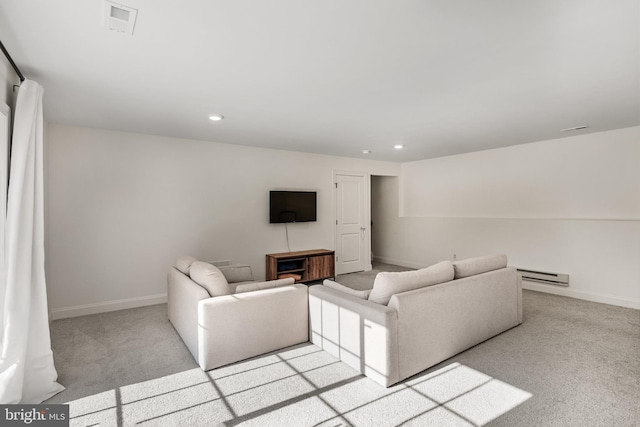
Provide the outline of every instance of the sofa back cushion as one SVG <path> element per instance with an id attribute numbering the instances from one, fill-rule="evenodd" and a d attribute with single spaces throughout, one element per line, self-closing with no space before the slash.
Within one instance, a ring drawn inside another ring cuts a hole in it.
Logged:
<path id="1" fill-rule="evenodd" d="M 497 255 L 470 258 L 463 260 L 453 262 L 454 274 L 454 278 L 457 279 L 471 276 L 507 267 L 507 256 L 503 254 L 499 254 Z"/>
<path id="2" fill-rule="evenodd" d="M 369 296 L 369 301 L 387 305 L 393 295 L 404 292 L 449 281 L 454 278 L 454 270 L 450 261 L 444 261 L 420 270 L 397 272 L 381 272 L 376 275 L 373 288 Z"/>
<path id="3" fill-rule="evenodd" d="M 184 255 L 180 257 L 175 261 L 174 267 L 184 274 L 188 276 L 190 272 L 190 267 L 192 263 L 197 261 L 198 260 L 193 257 L 188 255 Z"/>
<path id="4" fill-rule="evenodd" d="M 241 282 L 254 281 L 254 279 L 251 267 L 248 265 L 240 264 L 236 264 L 238 265 L 220 266 L 218 267 L 225 277 L 228 283 L 234 283 Z"/>
<path id="5" fill-rule="evenodd" d="M 190 276 L 193 281 L 207 290 L 210 296 L 213 297 L 231 294 L 231 290 L 225 277 L 219 269 L 211 264 L 199 261 L 191 263 L 190 272 Z"/>

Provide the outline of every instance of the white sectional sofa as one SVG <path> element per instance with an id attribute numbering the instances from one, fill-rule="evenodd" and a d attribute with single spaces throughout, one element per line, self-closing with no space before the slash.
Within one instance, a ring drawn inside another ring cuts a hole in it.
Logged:
<path id="1" fill-rule="evenodd" d="M 325 281 L 326 286 L 313 286 L 309 288 L 310 333 L 312 342 L 375 381 L 387 387 L 422 371 L 477 344 L 520 324 L 522 320 L 522 301 L 521 278 L 514 267 L 508 267 L 505 255 L 469 259 L 452 263 L 448 261 L 420 270 L 404 272 L 385 272 L 377 274 L 372 292 L 360 292 L 342 288 L 338 283 Z"/>
<path id="2" fill-rule="evenodd" d="M 308 341 L 308 289 L 306 285 L 294 284 L 294 279 L 284 279 L 265 282 L 255 282 L 249 266 L 216 267 L 208 263 L 200 262 L 191 257 L 185 256 L 178 259 L 167 275 L 168 293 L 168 313 L 169 319 L 202 369 L 208 370 L 292 345 Z"/>

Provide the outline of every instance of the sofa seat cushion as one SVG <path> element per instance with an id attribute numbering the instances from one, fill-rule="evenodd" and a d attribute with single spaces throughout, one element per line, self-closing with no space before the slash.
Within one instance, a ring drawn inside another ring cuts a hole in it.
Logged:
<path id="1" fill-rule="evenodd" d="M 429 267 L 417 270 L 400 272 L 381 272 L 376 275 L 373 288 L 369 296 L 369 300 L 380 304 L 387 305 L 394 294 L 405 292 L 453 280 L 454 276 L 454 270 L 450 261 L 444 261 Z"/>
<path id="2" fill-rule="evenodd" d="M 190 276 L 193 281 L 207 290 L 210 296 L 213 297 L 227 295 L 231 294 L 231 290 L 225 277 L 221 271 L 216 267 L 208 263 L 197 261 L 190 266 Z"/>
<path id="3" fill-rule="evenodd" d="M 184 255 L 180 257 L 175 261 L 174 267 L 184 274 L 188 276 L 189 276 L 190 270 L 192 263 L 197 261 L 198 260 L 193 257 L 188 255 Z"/>
<path id="4" fill-rule="evenodd" d="M 323 282 L 323 286 L 325 286 L 345 293 L 356 297 L 364 300 L 368 299 L 371 292 L 371 290 L 356 290 L 348 287 L 337 282 L 326 279 Z"/>
<path id="5" fill-rule="evenodd" d="M 241 284 L 235 287 L 235 294 L 250 292 L 266 289 L 276 288 L 277 287 L 290 285 L 294 284 L 295 280 L 290 278 L 285 279 L 281 279 L 261 282 L 252 282 Z"/>
<path id="6" fill-rule="evenodd" d="M 454 278 L 457 279 L 471 276 L 507 267 L 507 256 L 503 254 L 499 254 L 497 255 L 493 255 L 470 258 L 454 262 L 453 261 L 454 274 Z"/>

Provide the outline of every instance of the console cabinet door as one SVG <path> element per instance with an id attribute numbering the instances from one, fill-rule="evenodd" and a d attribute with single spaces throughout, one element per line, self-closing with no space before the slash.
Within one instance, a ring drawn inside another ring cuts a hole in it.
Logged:
<path id="1" fill-rule="evenodd" d="M 307 280 L 315 280 L 327 278 L 334 277 L 334 255 L 322 255 L 320 256 L 312 256 L 308 258 Z"/>

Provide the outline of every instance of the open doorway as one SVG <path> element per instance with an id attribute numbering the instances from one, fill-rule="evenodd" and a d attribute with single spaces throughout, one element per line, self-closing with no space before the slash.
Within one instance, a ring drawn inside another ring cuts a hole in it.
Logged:
<path id="1" fill-rule="evenodd" d="M 399 178 L 395 176 L 381 176 L 371 175 L 371 222 L 370 226 L 371 234 L 372 264 L 379 263 L 390 264 L 394 264 L 394 260 L 390 250 L 393 246 L 393 239 L 398 239 L 399 203 Z"/>

